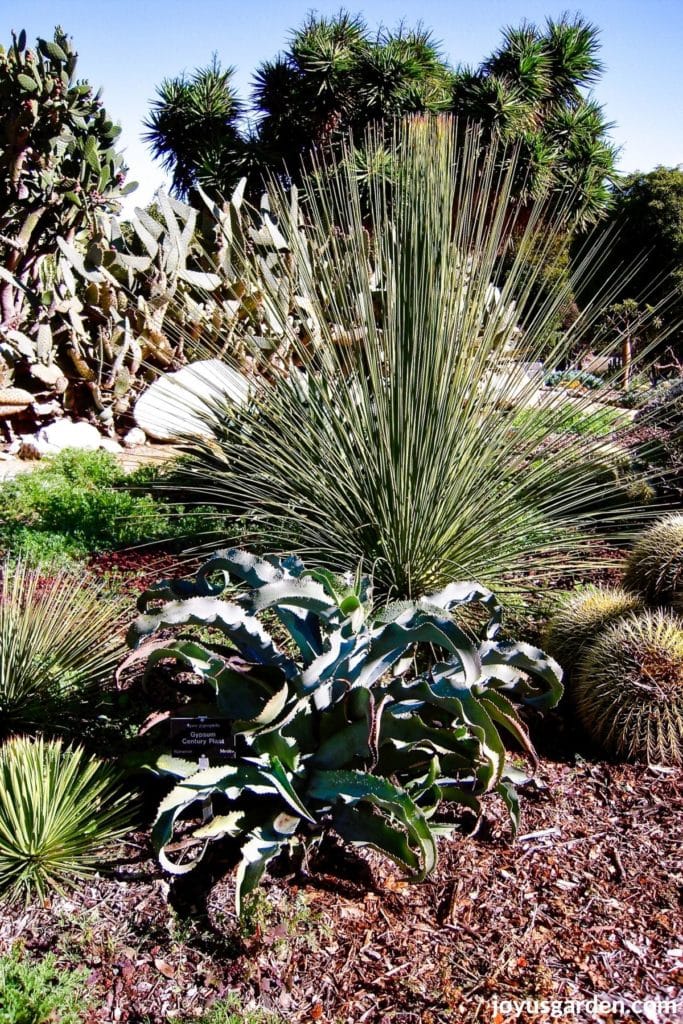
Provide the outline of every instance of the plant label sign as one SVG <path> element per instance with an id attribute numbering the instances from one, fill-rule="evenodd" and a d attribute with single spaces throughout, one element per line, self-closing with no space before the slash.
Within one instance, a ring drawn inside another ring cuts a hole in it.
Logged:
<path id="1" fill-rule="evenodd" d="M 236 757 L 230 722 L 224 719 L 213 719 L 202 716 L 195 717 L 176 717 L 170 719 L 171 747 L 171 755 L 195 761 L 204 758 L 212 765 L 219 765 L 234 761 Z"/>

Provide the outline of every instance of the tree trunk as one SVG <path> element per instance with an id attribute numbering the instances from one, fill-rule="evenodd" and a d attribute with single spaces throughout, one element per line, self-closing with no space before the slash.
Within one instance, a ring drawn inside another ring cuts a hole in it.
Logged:
<path id="1" fill-rule="evenodd" d="M 622 385 L 625 392 L 629 389 L 631 375 L 632 359 L 632 338 L 630 332 L 626 331 L 622 337 Z"/>

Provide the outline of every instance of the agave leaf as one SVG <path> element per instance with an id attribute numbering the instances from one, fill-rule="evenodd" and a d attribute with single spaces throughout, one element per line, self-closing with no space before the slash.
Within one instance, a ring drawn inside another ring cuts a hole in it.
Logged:
<path id="1" fill-rule="evenodd" d="M 277 606 L 275 610 L 281 623 L 285 627 L 296 644 L 302 656 L 305 666 L 310 665 L 312 661 L 322 653 L 322 638 L 318 617 L 299 608 Z"/>
<path id="2" fill-rule="evenodd" d="M 198 771 L 198 763 L 166 754 L 162 754 L 157 759 L 153 766 L 151 766 L 152 770 L 158 770 L 160 773 L 173 775 L 179 778 L 184 779 L 194 774 Z"/>
<path id="3" fill-rule="evenodd" d="M 324 684 L 343 679 L 345 683 L 358 681 L 358 674 L 370 645 L 370 637 L 355 636 L 346 637 L 338 630 L 328 637 L 326 649 L 305 670 L 301 675 L 301 688 L 303 693 L 309 693 L 319 690 Z M 329 702 L 329 686 L 327 698 L 320 693 L 320 701 L 317 706 L 321 708 Z"/>
<path id="4" fill-rule="evenodd" d="M 395 621 L 371 632 L 371 655 L 366 660 L 358 678 L 361 685 L 370 686 L 416 643 L 433 644 L 449 652 L 461 666 L 466 683 L 475 682 L 481 671 L 479 656 L 467 636 L 452 620 L 417 610 L 405 612 Z"/>
<path id="5" fill-rule="evenodd" d="M 437 753 L 448 753 L 460 755 L 463 768 L 467 768 L 472 764 L 466 748 L 463 748 L 463 740 L 467 740 L 468 730 L 464 725 L 455 725 L 451 728 L 438 728 L 430 726 L 415 712 L 410 717 L 401 718 L 391 714 L 392 707 L 390 713 L 384 716 L 380 737 L 380 745 L 390 742 L 397 746 L 408 747 L 419 746 L 423 749 L 430 749 Z"/>
<path id="6" fill-rule="evenodd" d="M 289 679 L 297 674 L 296 665 L 279 650 L 266 631 L 254 617 L 249 615 L 237 604 L 212 598 L 190 598 L 183 601 L 169 602 L 155 613 L 143 614 L 134 621 L 128 632 L 128 641 L 131 646 L 137 645 L 142 637 L 152 635 L 157 629 L 173 626 L 193 624 L 214 626 L 222 631 L 246 659 L 280 668 Z"/>
<path id="7" fill-rule="evenodd" d="M 213 792 L 218 791 L 223 793 L 231 800 L 237 799 L 246 789 L 258 795 L 274 794 L 278 791 L 259 765 L 242 762 L 237 765 L 214 767 L 197 771 L 184 779 L 160 802 L 151 833 L 152 843 L 156 851 L 162 851 L 172 838 L 174 825 L 180 814 L 196 803 L 210 798 Z"/>
<path id="8" fill-rule="evenodd" d="M 333 828 L 345 841 L 361 846 L 369 846 L 389 857 L 406 871 L 416 875 L 420 873 L 420 862 L 418 856 L 411 847 L 405 832 L 391 825 L 381 816 L 367 807 L 342 805 L 333 810 Z"/>
<path id="9" fill-rule="evenodd" d="M 515 787 L 508 781 L 502 779 L 495 788 L 495 792 L 501 796 L 508 810 L 513 828 L 513 833 L 516 834 L 519 829 L 521 818 L 521 814 L 519 798 Z"/>
<path id="10" fill-rule="evenodd" d="M 280 759 L 275 755 L 270 755 L 270 767 L 268 774 L 277 790 L 290 807 L 300 817 L 315 824 L 315 819 L 305 806 L 296 792 Z"/>
<path id="11" fill-rule="evenodd" d="M 499 629 L 502 619 L 502 607 L 493 593 L 489 590 L 474 582 L 464 582 L 460 583 L 451 583 L 439 591 L 420 598 L 419 606 L 429 610 L 434 606 L 449 611 L 455 607 L 465 604 L 479 603 L 486 608 L 490 616 L 487 628 L 487 638 L 493 638 Z"/>
<path id="12" fill-rule="evenodd" d="M 361 720 L 350 724 L 321 743 L 312 759 L 311 763 L 317 767 L 328 769 L 340 768 L 352 761 L 355 757 L 364 758 L 369 758 L 371 754 L 369 742 L 369 730 L 367 721 Z"/>
<path id="13" fill-rule="evenodd" d="M 462 707 L 461 717 L 470 727 L 480 743 L 480 751 L 483 762 L 475 771 L 478 780 L 484 791 L 488 791 L 495 787 L 502 775 L 505 762 L 505 750 L 498 732 L 487 711 L 472 693 L 468 690 L 460 689 L 457 694 L 457 699 Z"/>
<path id="14" fill-rule="evenodd" d="M 290 691 L 288 683 L 284 681 L 280 689 L 273 693 L 257 713 L 248 718 L 239 719 L 234 722 L 233 727 L 235 732 L 252 731 L 262 726 L 272 726 L 285 708 Z"/>
<path id="15" fill-rule="evenodd" d="M 427 822 L 421 810 L 407 794 L 388 780 L 366 772 L 342 770 L 327 771 L 317 770 L 312 774 L 308 789 L 309 795 L 333 806 L 340 801 L 345 804 L 356 804 L 361 801 L 370 803 L 397 820 L 404 826 L 410 838 L 418 848 L 421 860 L 421 866 L 415 877 L 422 879 L 432 870 L 436 863 L 437 854 L 435 842 Z"/>
<path id="16" fill-rule="evenodd" d="M 275 605 L 289 607 L 298 607 L 319 614 L 337 609 L 336 603 L 319 583 L 307 578 L 301 579 L 290 578 L 262 584 L 251 596 L 251 605 L 255 613 L 261 612 Z"/>
<path id="17" fill-rule="evenodd" d="M 283 735 L 280 730 L 260 731 L 254 739 L 254 749 L 261 755 L 276 755 L 285 767 L 294 772 L 298 770 L 300 762 L 299 746 L 295 738 Z"/>
<path id="18" fill-rule="evenodd" d="M 482 812 L 481 800 L 471 790 L 458 785 L 441 783 L 440 790 L 444 801 L 449 802 L 456 803 L 465 807 L 473 813 L 478 820 L 481 816 Z"/>
<path id="19" fill-rule="evenodd" d="M 224 664 L 209 681 L 216 687 L 217 704 L 221 714 L 236 720 L 235 729 L 240 732 L 243 725 L 248 729 L 253 728 L 256 720 L 267 709 L 274 697 L 276 705 L 284 705 L 288 691 L 287 684 L 280 672 L 276 670 L 277 683 L 275 691 L 271 680 L 260 678 L 256 667 L 245 665 L 243 669 L 235 664 L 238 659 L 231 659 L 230 664 Z"/>
<path id="20" fill-rule="evenodd" d="M 269 862 L 289 843 L 299 824 L 299 819 L 292 816 L 278 815 L 262 826 L 253 830 L 249 835 L 247 842 L 241 847 L 241 858 L 236 875 L 236 914 L 241 915 L 244 899 L 259 883 Z"/>
<path id="21" fill-rule="evenodd" d="M 538 758 L 526 728 L 517 713 L 511 702 L 502 694 L 494 690 L 489 690 L 479 697 L 479 701 L 486 709 L 492 720 L 502 726 L 515 738 L 522 748 L 530 757 L 535 765 L 538 763 Z"/>
<path id="22" fill-rule="evenodd" d="M 224 661 L 217 656 L 213 655 L 200 645 L 190 641 L 179 641 L 164 647 L 157 647 L 147 654 L 147 663 L 145 672 L 146 676 L 153 667 L 161 661 L 172 658 L 188 667 L 196 674 L 205 677 L 214 673 L 225 665 Z"/>
<path id="23" fill-rule="evenodd" d="M 280 560 L 273 558 L 260 558 L 242 549 L 231 548 L 219 550 L 201 567 L 196 576 L 197 586 L 212 586 L 207 581 L 207 577 L 214 575 L 217 571 L 223 571 L 231 577 L 244 582 L 254 589 L 260 587 L 265 583 L 288 578 L 291 574 Z"/>
<path id="24" fill-rule="evenodd" d="M 166 851 L 166 847 L 161 845 L 156 852 L 161 867 L 172 875 L 181 876 L 187 874 L 194 870 L 202 860 L 210 840 L 206 839 L 200 849 L 196 851 L 190 859 L 182 863 L 178 863 L 170 859 Z"/>
<path id="25" fill-rule="evenodd" d="M 563 693 L 562 678 L 562 669 L 556 661 L 537 648 L 525 643 L 495 642 L 488 641 L 481 645 L 480 651 L 482 667 L 482 676 L 486 686 L 490 686 L 490 680 L 499 680 L 507 690 L 511 692 L 525 704 L 539 708 L 553 708 L 559 701 Z M 541 683 L 541 687 L 526 679 L 519 673 L 525 673 Z"/>
<path id="26" fill-rule="evenodd" d="M 238 811 L 234 811 L 227 814 L 215 816 L 211 821 L 194 831 L 193 836 L 198 839 L 204 839 L 211 840 L 227 836 L 235 838 L 242 834 L 242 826 L 245 816 L 243 812 Z"/>
<path id="27" fill-rule="evenodd" d="M 405 787 L 412 799 L 416 801 L 427 792 L 434 787 L 441 773 L 439 757 L 435 756 L 430 759 L 428 771 L 422 776 L 414 777 L 407 782 Z"/>

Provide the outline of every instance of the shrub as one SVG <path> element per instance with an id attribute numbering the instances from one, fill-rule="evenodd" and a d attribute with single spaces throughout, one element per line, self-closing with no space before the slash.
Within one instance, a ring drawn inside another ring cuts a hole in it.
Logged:
<path id="1" fill-rule="evenodd" d="M 89 579 L 77 578 L 66 572 L 48 578 L 21 563 L 5 563 L 0 568 L 0 734 L 19 726 L 38 722 L 54 725 L 64 721 L 64 716 L 72 703 L 90 696 L 113 676 L 114 668 L 124 649 L 120 632 L 124 605 L 121 601 L 104 597 Z"/>
<path id="2" fill-rule="evenodd" d="M 575 389 L 586 388 L 590 390 L 595 390 L 601 388 L 604 382 L 602 378 L 589 372 L 574 369 L 576 370 L 556 370 L 547 375 L 545 379 L 545 385 L 548 387 L 564 387 L 570 389 Z"/>
<path id="3" fill-rule="evenodd" d="M 304 842 L 330 826 L 347 841 L 377 847 L 417 879 L 427 876 L 436 863 L 435 837 L 441 829 L 429 823 L 442 799 L 459 802 L 479 814 L 481 793 L 497 791 L 517 821 L 518 799 L 506 780 L 505 753 L 499 729 L 509 733 L 533 756 L 533 749 L 512 701 L 543 707 L 555 705 L 561 695 L 560 668 L 534 647 L 496 640 L 502 610 L 491 593 L 475 584 L 454 584 L 419 602 L 384 607 L 382 617 L 373 615 L 368 580 L 340 580 L 326 572 L 306 572 L 297 558 L 260 560 L 236 550 L 216 554 L 191 580 L 167 581 L 147 591 L 138 602 L 142 613 L 130 629 L 133 645 L 161 629 L 192 624 L 217 630 L 224 644 L 185 639 L 140 649 L 150 668 L 168 657 L 197 674 L 215 692 L 219 714 L 229 720 L 236 752 L 233 763 L 201 769 L 195 761 L 161 756 L 154 769 L 177 780 L 176 786 L 160 805 L 151 837 L 164 867 L 185 873 L 193 864 L 173 865 L 166 852 L 179 817 L 203 802 L 215 800 L 214 818 L 193 831 L 198 844 L 229 835 L 241 845 L 236 907 L 260 879 L 269 860 L 290 843 Z M 486 615 L 484 641 L 475 641 L 457 624 L 450 611 L 480 605 Z M 271 609 L 288 635 L 287 649 L 280 649 L 257 616 Z M 250 587 L 228 602 L 223 594 L 230 577 Z M 441 661 L 429 657 L 432 646 L 439 649 Z"/>
<path id="4" fill-rule="evenodd" d="M 68 564 L 95 551 L 103 551 L 149 541 L 196 535 L 210 530 L 207 509 L 198 509 L 191 513 L 141 492 L 151 487 L 153 478 L 148 470 L 127 476 L 111 454 L 103 451 L 89 452 L 66 450 L 30 473 L 22 474 L 0 486 L 0 547 L 27 560 L 44 564 Z"/>
<path id="5" fill-rule="evenodd" d="M 628 422 L 620 411 L 609 407 L 601 409 L 586 409 L 569 402 L 547 407 L 524 409 L 516 413 L 512 421 L 512 426 L 518 429 L 527 429 L 545 434 L 554 432 L 581 435 L 590 435 L 599 438 L 605 437 Z"/>
<path id="6" fill-rule="evenodd" d="M 93 871 L 98 851 L 110 841 L 125 833 L 129 817 L 125 809 L 125 799 L 118 790 L 118 772 L 96 759 L 87 760 L 81 747 L 63 748 L 61 741 L 47 742 L 41 738 L 16 737 L 6 742 L 0 749 L 0 888 L 10 900 L 35 896 L 43 901 L 51 890 L 60 890 Z"/>
<path id="7" fill-rule="evenodd" d="M 606 750 L 616 755 L 667 765 L 683 765 L 683 621 L 657 610 L 632 614 L 611 625 L 587 650 L 579 666 L 574 686 L 578 717 L 589 735 Z"/>
<path id="8" fill-rule="evenodd" d="M 608 625 L 640 608 L 641 602 L 639 597 L 622 589 L 592 587 L 570 595 L 557 610 L 551 619 L 542 639 L 543 646 L 560 664 L 566 673 L 571 672 L 578 663 L 583 651 Z"/>
<path id="9" fill-rule="evenodd" d="M 86 984 L 87 970 L 66 971 L 57 965 L 54 955 L 48 954 L 41 961 L 30 963 L 25 960 L 19 946 L 15 946 L 10 953 L 0 957 L 0 1024 L 46 1024 L 53 1021 L 59 1024 L 81 1024 L 91 1006 L 92 1001 Z"/>
<path id="10" fill-rule="evenodd" d="M 457 578 L 477 579 L 494 588 L 522 587 L 535 570 L 545 580 L 578 568 L 596 520 L 623 533 L 628 509 L 621 482 L 595 472 L 604 446 L 600 437 L 511 430 L 506 405 L 520 410 L 537 394 L 538 382 L 526 372 L 544 351 L 554 365 L 575 345 L 574 327 L 549 344 L 549 326 L 566 303 L 574 282 L 562 281 L 541 301 L 523 254 L 532 242 L 540 246 L 539 263 L 556 242 L 562 225 L 540 222 L 549 205 L 542 199 L 522 214 L 510 201 L 515 159 L 510 153 L 510 178 L 500 170 L 498 148 L 482 146 L 473 127 L 467 146 L 458 146 L 451 120 L 410 118 L 389 144 L 396 167 L 391 182 L 370 181 L 366 206 L 348 160 L 307 178 L 302 194 L 293 197 L 274 186 L 270 206 L 281 249 L 289 254 L 291 278 L 268 283 L 263 320 L 277 320 L 290 358 L 282 373 L 251 380 L 252 400 L 240 411 L 225 400 L 206 403 L 214 437 L 192 443 L 196 487 L 233 517 L 248 515 L 270 530 L 274 549 L 295 551 L 338 572 L 364 564 L 385 592 L 414 598 Z M 280 292 L 296 295 L 304 319 L 294 329 L 281 306 Z M 513 234 L 522 236 L 511 263 L 501 258 Z M 372 136 L 368 152 L 379 153 L 386 141 Z M 582 315 L 581 331 L 595 316 L 589 308 Z"/>
<path id="11" fill-rule="evenodd" d="M 656 388 L 650 399 L 636 415 L 636 423 L 653 429 L 653 436 L 643 445 L 643 456 L 663 496 L 680 500 L 683 496 L 683 380 L 679 379 L 673 382 L 668 381 Z"/>
<path id="12" fill-rule="evenodd" d="M 683 513 L 665 516 L 641 534 L 637 540 L 629 557 L 623 585 L 633 592 L 639 594 L 648 604 L 668 606 L 683 613 Z"/>

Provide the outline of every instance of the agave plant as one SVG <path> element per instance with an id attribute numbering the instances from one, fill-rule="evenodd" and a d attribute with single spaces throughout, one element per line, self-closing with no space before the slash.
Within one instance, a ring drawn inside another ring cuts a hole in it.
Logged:
<path id="1" fill-rule="evenodd" d="M 89 580 L 77 579 L 66 571 L 47 578 L 37 569 L 18 562 L 5 562 L 0 568 L 0 734 L 36 722 L 54 725 L 62 721 L 70 702 L 84 697 L 113 677 L 114 668 L 124 649 L 118 629 L 122 621 L 123 603 L 103 596 Z"/>
<path id="2" fill-rule="evenodd" d="M 562 692 L 559 666 L 534 647 L 497 640 L 502 610 L 491 592 L 474 584 L 453 584 L 425 599 L 372 610 L 371 587 L 366 579 L 339 581 L 328 572 L 307 572 L 297 558 L 263 560 L 231 548 L 211 558 L 193 580 L 164 581 L 143 594 L 138 604 L 142 613 L 131 627 L 130 640 L 148 660 L 148 671 L 161 660 L 171 658 L 198 675 L 215 692 L 218 712 L 230 723 L 235 753 L 232 763 L 200 767 L 198 762 L 161 755 L 154 769 L 179 781 L 159 807 L 152 834 L 162 865 L 177 873 L 193 869 L 210 840 L 230 836 L 240 841 L 236 907 L 260 879 L 269 860 L 291 842 L 310 839 L 330 827 L 348 841 L 376 847 L 418 880 L 428 874 L 436 863 L 436 837 L 444 828 L 432 820 L 441 800 L 456 801 L 480 813 L 479 796 L 492 790 L 502 795 L 516 823 L 519 803 L 507 776 L 501 731 L 510 735 L 533 757 L 533 748 L 513 701 L 535 707 L 554 706 Z M 214 800 L 214 816 L 193 831 L 202 852 L 188 863 L 173 863 L 167 853 L 179 817 Z M 181 639 L 171 644 L 150 638 L 159 630 L 192 624 L 217 630 L 223 644 Z M 485 611 L 484 640 L 476 640 L 455 621 L 452 611 L 476 606 Z M 287 646 L 279 647 L 258 617 L 273 612 L 288 635 Z M 247 586 L 228 601 L 224 592 L 229 579 Z M 426 656 L 437 649 L 439 660 Z"/>
<path id="3" fill-rule="evenodd" d="M 501 169 L 499 145 L 488 150 L 472 127 L 459 148 L 449 118 L 408 120 L 390 144 L 391 179 L 381 173 L 359 184 L 352 160 L 345 158 L 307 178 L 299 201 L 300 217 L 292 217 L 291 197 L 275 186 L 270 194 L 271 215 L 289 258 L 291 284 L 306 315 L 294 327 L 280 297 L 281 278 L 264 282 L 268 307 L 295 351 L 298 370 L 253 383 L 253 401 L 238 416 L 226 401 L 206 411 L 214 437 L 191 443 L 196 487 L 234 516 L 249 514 L 268 531 L 269 543 L 340 572 L 363 562 L 379 585 L 401 597 L 424 594 L 454 578 L 476 578 L 489 586 L 522 585 L 534 571 L 544 580 L 586 564 L 586 543 L 596 522 L 623 532 L 628 502 L 623 481 L 605 471 L 607 439 L 570 436 L 554 427 L 553 415 L 540 416 L 523 428 L 514 424 L 514 412 L 533 403 L 562 417 L 563 395 L 541 388 L 533 369 L 543 357 L 549 369 L 568 357 L 578 332 L 589 326 L 598 311 L 586 310 L 573 329 L 558 340 L 551 327 L 571 296 L 572 280 L 543 293 L 523 257 L 504 258 L 513 237 L 517 254 L 534 244 L 540 266 L 565 224 L 546 224 L 544 198 L 523 208 L 513 205 L 515 152 L 508 153 Z M 388 145 L 380 136 L 368 139 L 369 154 Z M 578 412 L 589 400 L 574 399 Z"/>
<path id="4" fill-rule="evenodd" d="M 130 812 L 126 811 L 126 799 L 117 787 L 118 775 L 113 769 L 96 759 L 87 759 L 82 748 L 63 748 L 61 741 L 46 742 L 43 738 L 14 737 L 0 748 L 0 889 L 9 900 L 38 896 L 42 901 L 52 889 L 59 891 L 93 870 L 98 850 L 129 829 Z"/>

